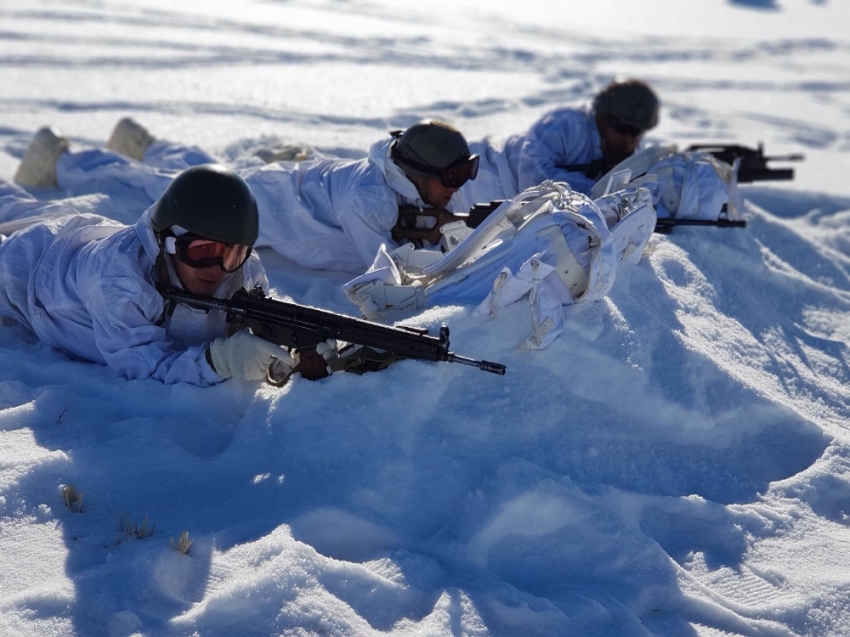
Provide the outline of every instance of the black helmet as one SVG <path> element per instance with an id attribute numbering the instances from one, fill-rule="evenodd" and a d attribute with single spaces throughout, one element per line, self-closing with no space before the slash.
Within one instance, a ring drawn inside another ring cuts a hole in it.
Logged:
<path id="1" fill-rule="evenodd" d="M 150 219 L 154 232 L 161 233 L 172 226 L 179 226 L 189 232 L 204 238 L 229 244 L 253 245 L 257 239 L 259 221 L 256 201 L 247 183 L 232 170 L 217 164 L 207 164 L 193 167 L 179 174 L 161 196 Z"/>
<path id="2" fill-rule="evenodd" d="M 463 135 L 451 125 L 433 119 L 414 124 L 401 133 L 393 133 L 396 138 L 392 146 L 391 157 L 408 177 L 436 176 L 440 178 L 444 186 L 457 188 L 470 179 L 474 179 L 477 173 L 478 163 L 478 155 L 471 155 L 469 147 Z"/>
<path id="3" fill-rule="evenodd" d="M 640 80 L 632 79 L 619 82 L 614 82 L 610 84 L 597 95 L 593 104 L 593 109 L 597 115 L 605 115 L 619 122 L 640 132 L 644 132 L 651 129 L 657 125 L 659 114 L 659 101 L 656 95 L 646 83 Z"/>

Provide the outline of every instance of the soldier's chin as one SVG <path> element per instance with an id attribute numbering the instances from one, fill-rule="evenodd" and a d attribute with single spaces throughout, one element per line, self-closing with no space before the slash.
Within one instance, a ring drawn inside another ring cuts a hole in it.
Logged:
<path id="1" fill-rule="evenodd" d="M 607 155 L 611 164 L 616 164 L 630 157 L 634 153 L 631 151 L 619 148 L 615 148 L 609 151 Z"/>
<path id="2" fill-rule="evenodd" d="M 610 162 L 613 160 L 620 161 L 630 155 L 629 151 L 617 144 L 613 143 L 606 138 L 603 138 L 600 145 L 603 157 Z"/>
<path id="3" fill-rule="evenodd" d="M 194 294 L 201 296 L 207 296 L 212 295 L 222 282 L 220 281 L 209 281 L 197 280 L 193 282 L 192 289 L 188 290 Z"/>

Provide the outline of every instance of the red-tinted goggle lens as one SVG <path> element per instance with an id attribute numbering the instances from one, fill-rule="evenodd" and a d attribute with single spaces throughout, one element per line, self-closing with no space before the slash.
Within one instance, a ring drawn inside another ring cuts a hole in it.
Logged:
<path id="1" fill-rule="evenodd" d="M 614 117 L 609 117 L 609 122 L 611 126 L 617 133 L 633 137 L 639 137 L 643 135 L 644 131 L 637 127 L 622 121 Z"/>
<path id="2" fill-rule="evenodd" d="M 189 266 L 196 269 L 203 269 L 218 265 L 226 273 L 234 272 L 243 266 L 253 250 L 251 246 L 236 244 L 227 244 L 197 237 L 189 234 L 176 238 L 175 245 L 175 251 L 179 260 Z"/>
<path id="3" fill-rule="evenodd" d="M 442 171 L 440 178 L 441 184 L 447 188 L 458 189 L 464 185 L 469 180 L 474 179 L 477 175 L 479 164 L 479 155 L 473 154 L 466 158 L 462 158 L 452 164 Z"/>

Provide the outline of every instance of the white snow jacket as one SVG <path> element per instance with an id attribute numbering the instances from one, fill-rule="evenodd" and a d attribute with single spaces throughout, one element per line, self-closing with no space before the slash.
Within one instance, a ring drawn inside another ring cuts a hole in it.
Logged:
<path id="1" fill-rule="evenodd" d="M 547 113 L 534 124 L 525 136 L 518 136 L 507 139 L 504 150 L 509 164 L 514 170 L 517 183 L 520 192 L 537 185 L 546 180 L 567 182 L 573 191 L 588 195 L 595 182 L 580 172 L 570 172 L 558 167 L 571 164 L 585 164 L 602 157 L 601 140 L 592 109 L 585 107 L 567 107 Z"/>
<path id="2" fill-rule="evenodd" d="M 312 269 L 325 269 L 345 271 L 364 271 L 383 244 L 392 250 L 397 246 L 390 237 L 397 220 L 399 204 L 412 204 L 422 208 L 426 207 L 413 184 L 389 157 L 390 140 L 383 140 L 372 147 L 368 158 L 357 160 L 332 159 L 297 162 L 280 162 L 241 172 L 253 191 L 258 203 L 260 218 L 259 247 L 269 247 L 301 266 Z"/>
<path id="3" fill-rule="evenodd" d="M 588 107 L 568 107 L 549 112 L 543 116 L 523 135 L 510 136 L 503 144 L 493 137 L 470 145 L 471 151 L 480 155 L 479 177 L 461 187 L 459 201 L 468 209 L 472 204 L 511 198 L 548 180 L 568 183 L 574 192 L 589 194 L 595 182 L 581 172 L 571 172 L 558 167 L 573 164 L 585 164 L 602 157 L 601 140 L 592 110 Z"/>
<path id="4" fill-rule="evenodd" d="M 158 248 L 150 223 L 151 207 L 134 226 L 125 226 L 96 215 L 76 215 L 34 224 L 13 234 L 0 243 L 0 314 L 11 317 L 28 327 L 43 341 L 82 359 L 107 365 L 129 379 L 153 378 L 166 383 L 184 382 L 206 387 L 222 381 L 205 359 L 205 348 L 213 339 L 226 335 L 225 317 L 222 313 L 201 311 L 178 304 L 171 313 L 165 312 L 166 303 L 156 290 L 153 271 Z M 259 257 L 253 254 L 241 270 L 227 277 L 214 295 L 227 299 L 240 287 L 268 286 Z M 172 271 L 172 283 L 179 287 L 179 282 Z"/>

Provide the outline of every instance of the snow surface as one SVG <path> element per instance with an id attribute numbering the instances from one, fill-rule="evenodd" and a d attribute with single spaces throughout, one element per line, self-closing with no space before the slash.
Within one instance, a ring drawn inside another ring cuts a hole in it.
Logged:
<path id="1" fill-rule="evenodd" d="M 746 186 L 748 229 L 690 229 L 654 238 L 654 252 L 638 266 L 622 266 L 607 301 L 570 309 L 568 332 L 543 352 L 517 349 L 530 330 L 527 308 L 515 307 L 490 323 L 471 320 L 469 307 L 440 307 L 408 318 L 415 325 L 451 324 L 454 351 L 507 364 L 505 378 L 460 366 L 407 361 L 377 374 L 295 382 L 283 389 L 231 381 L 210 389 L 119 380 L 106 368 L 70 360 L 12 324 L 0 329 L 0 635 L 128 635 L 729 636 L 850 635 L 850 255 L 850 192 L 845 175 L 850 142 L 850 6 L 837 0 L 577 0 L 471 1 L 313 0 L 168 2 L 164 0 L 19 0 L 0 4 L 0 176 L 10 180 L 34 130 L 49 122 L 67 133 L 77 148 L 104 143 L 116 119 L 132 114 L 159 136 L 198 144 L 230 161 L 274 140 L 301 140 L 344 156 L 362 156 L 374 141 L 425 116 L 449 120 L 472 138 L 523 131 L 545 110 L 588 98 L 614 76 L 642 75 L 658 89 L 665 107 L 649 142 L 764 142 L 769 153 L 805 152 L 794 181 Z M 276 295 L 353 314 L 340 288 L 348 275 L 310 273 L 264 253 Z M 76 205 L 131 221 L 137 211 L 127 193 L 39 192 L 42 198 L 76 194 Z M 62 502 L 65 484 L 82 493 L 82 512 Z M 170 547 L 185 530 L 194 542 L 185 556 Z M 151 530 L 143 539 L 125 529 Z"/>

